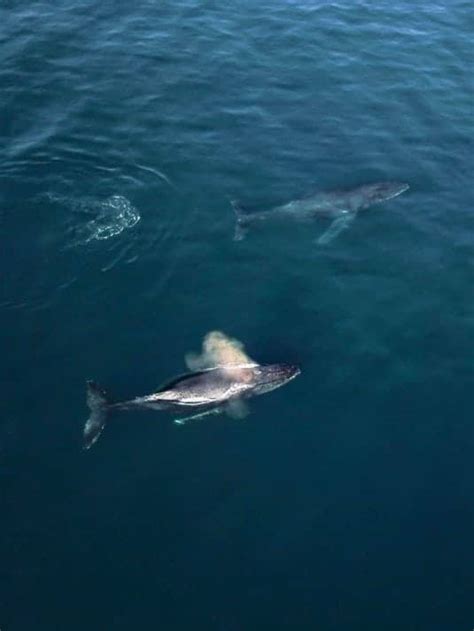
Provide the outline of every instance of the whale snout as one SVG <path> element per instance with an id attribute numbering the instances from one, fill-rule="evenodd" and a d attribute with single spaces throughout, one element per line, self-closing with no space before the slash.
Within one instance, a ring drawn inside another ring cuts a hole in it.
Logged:
<path id="1" fill-rule="evenodd" d="M 401 194 L 406 191 L 410 188 L 408 183 L 402 182 L 385 182 L 378 184 L 376 192 L 381 200 L 386 200 L 391 199 Z"/>
<path id="2" fill-rule="evenodd" d="M 398 183 L 394 182 L 396 183 L 392 183 L 392 197 L 399 195 L 406 191 L 410 188 L 409 184 L 404 182 Z"/>
<path id="3" fill-rule="evenodd" d="M 285 381 L 289 381 L 289 380 L 294 378 L 299 375 L 301 371 L 300 367 L 292 364 L 279 364 L 279 369 L 281 376 Z"/>
<path id="4" fill-rule="evenodd" d="M 266 365 L 258 367 L 255 377 L 255 390 L 261 393 L 269 391 L 284 385 L 299 375 L 301 371 L 299 367 L 293 364 L 281 363 L 278 364 Z"/>

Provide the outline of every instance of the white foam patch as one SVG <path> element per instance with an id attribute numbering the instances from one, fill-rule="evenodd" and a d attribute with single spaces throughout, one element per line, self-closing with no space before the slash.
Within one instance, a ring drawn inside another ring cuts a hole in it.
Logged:
<path id="1" fill-rule="evenodd" d="M 66 247 L 83 245 L 95 240 L 106 240 L 119 235 L 124 231 L 136 225 L 141 219 L 139 212 L 130 202 L 127 198 L 121 195 L 113 195 L 102 201 L 91 198 L 76 199 L 52 193 L 48 193 L 46 197 L 51 201 L 62 206 L 70 211 L 66 217 L 68 238 L 69 242 Z"/>
<path id="2" fill-rule="evenodd" d="M 93 240 L 105 240 L 121 234 L 125 230 L 131 228 L 137 224 L 141 217 L 138 212 L 125 197 L 118 195 L 113 195 L 104 201 L 93 203 L 91 210 L 97 210 L 97 216 L 86 223 L 82 229 L 86 242 Z"/>

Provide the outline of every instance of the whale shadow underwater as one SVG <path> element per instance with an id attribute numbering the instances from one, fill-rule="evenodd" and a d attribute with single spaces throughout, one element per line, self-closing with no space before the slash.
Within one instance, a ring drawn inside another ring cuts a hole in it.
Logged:
<path id="1" fill-rule="evenodd" d="M 234 240 L 238 241 L 244 239 L 252 225 L 276 218 L 307 219 L 326 217 L 332 219 L 331 225 L 316 240 L 317 245 L 326 245 L 335 239 L 341 232 L 349 227 L 355 219 L 359 211 L 392 199 L 398 196 L 409 189 L 408 183 L 386 181 L 363 185 L 349 190 L 320 192 L 305 198 L 288 202 L 269 209 L 252 212 L 248 211 L 235 200 L 230 201 L 236 217 Z"/>

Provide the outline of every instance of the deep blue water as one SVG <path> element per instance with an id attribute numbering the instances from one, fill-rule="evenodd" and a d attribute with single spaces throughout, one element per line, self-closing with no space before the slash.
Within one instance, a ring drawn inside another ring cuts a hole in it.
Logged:
<path id="1" fill-rule="evenodd" d="M 248 1 L 4 1 L 0 9 L 0 167 L 2 406 L 0 433 L 0 631 L 145 629 L 226 631 L 281 630 L 441 630 L 474 628 L 474 379 L 473 50 L 469 1 Z M 199 348 L 204 333 L 217 328 L 243 341 L 251 356 L 263 362 L 294 361 L 302 365 L 302 375 L 288 386 L 251 402 L 252 414 L 244 422 L 216 416 L 181 428 L 157 413 L 128 414 L 109 424 L 94 449 L 82 451 L 86 378 L 94 377 L 120 399 L 153 391 L 159 383 L 183 371 L 185 353 Z M 354 225 L 324 249 L 313 244 L 324 224 L 268 223 L 243 242 L 233 242 L 234 219 L 229 198 L 267 207 L 308 193 L 387 179 L 407 181 L 411 188 L 405 195 L 360 215 Z"/>

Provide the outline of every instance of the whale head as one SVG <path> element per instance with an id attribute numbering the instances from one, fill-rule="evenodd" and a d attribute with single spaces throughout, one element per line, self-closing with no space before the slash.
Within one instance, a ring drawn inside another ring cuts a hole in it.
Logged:
<path id="1" fill-rule="evenodd" d="M 253 383 L 252 394 L 261 394 L 268 392 L 284 385 L 299 375 L 301 371 L 299 367 L 295 365 L 282 363 L 267 365 L 258 365 L 253 370 L 252 381 Z"/>
<path id="2" fill-rule="evenodd" d="M 407 183 L 386 181 L 362 186 L 359 190 L 359 193 L 363 200 L 362 207 L 367 207 L 396 197 L 409 189 L 409 185 Z"/>

